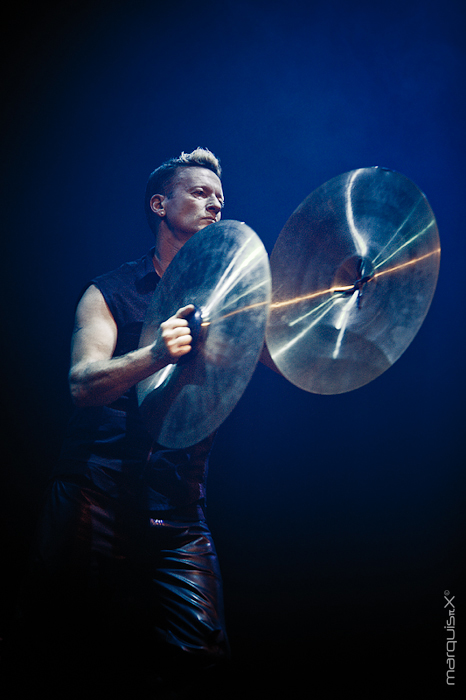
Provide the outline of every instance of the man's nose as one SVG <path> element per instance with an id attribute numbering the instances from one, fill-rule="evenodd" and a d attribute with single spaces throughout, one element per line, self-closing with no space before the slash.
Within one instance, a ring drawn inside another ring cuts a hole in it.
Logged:
<path id="1" fill-rule="evenodd" d="M 216 196 L 212 196 L 207 206 L 208 211 L 217 214 L 221 211 L 222 207 L 220 202 Z"/>

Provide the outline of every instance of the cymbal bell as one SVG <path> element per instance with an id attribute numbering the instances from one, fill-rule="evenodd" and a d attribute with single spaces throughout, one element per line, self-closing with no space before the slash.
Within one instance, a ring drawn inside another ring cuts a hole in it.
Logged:
<path id="1" fill-rule="evenodd" d="M 319 394 L 337 394 L 353 390 L 370 382 L 391 367 L 407 348 L 423 323 L 435 291 L 439 271 L 440 244 L 435 217 L 423 193 L 405 176 L 390 170 L 375 167 L 355 170 L 334 178 L 310 194 L 289 218 L 276 241 L 270 260 L 272 276 L 272 301 L 266 333 L 266 344 L 274 364 L 287 379 L 304 390 Z"/>
<path id="2" fill-rule="evenodd" d="M 147 312 L 140 340 L 140 348 L 154 343 L 160 324 L 188 304 L 194 304 L 197 340 L 190 353 L 175 364 L 169 365 L 137 385 L 138 400 L 141 414 L 149 432 L 160 445 L 171 448 L 184 448 L 196 444 L 215 431 L 231 412 L 243 393 L 253 373 L 263 347 L 271 293 L 270 267 L 266 250 L 256 233 L 244 223 L 226 220 L 208 226 L 195 234 L 177 253 L 157 286 Z"/>

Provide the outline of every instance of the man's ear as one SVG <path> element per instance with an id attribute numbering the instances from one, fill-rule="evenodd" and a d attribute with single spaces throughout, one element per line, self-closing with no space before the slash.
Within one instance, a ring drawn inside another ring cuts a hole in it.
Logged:
<path id="1" fill-rule="evenodd" d="M 165 214 L 164 207 L 164 201 L 166 197 L 160 194 L 154 194 L 150 200 L 150 207 L 153 212 L 162 216 Z"/>

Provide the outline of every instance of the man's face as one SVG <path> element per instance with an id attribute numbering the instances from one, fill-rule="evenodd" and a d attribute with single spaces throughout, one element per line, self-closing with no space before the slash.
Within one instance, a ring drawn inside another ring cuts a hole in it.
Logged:
<path id="1" fill-rule="evenodd" d="M 164 214 L 163 220 L 165 225 L 176 238 L 184 241 L 190 238 L 194 233 L 215 222 L 220 220 L 223 203 L 223 192 L 221 182 L 217 175 L 208 169 L 199 167 L 183 167 L 178 169 L 169 195 L 163 198 L 162 203 Z"/>

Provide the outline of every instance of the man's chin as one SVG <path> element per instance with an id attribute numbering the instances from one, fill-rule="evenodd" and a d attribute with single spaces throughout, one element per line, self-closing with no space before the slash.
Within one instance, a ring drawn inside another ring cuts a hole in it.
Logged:
<path id="1" fill-rule="evenodd" d="M 186 241 L 188 240 L 198 232 L 211 225 L 217 222 L 213 221 L 206 220 L 201 222 L 200 222 L 195 229 L 189 232 L 185 232 L 183 236 L 184 240 Z"/>
<path id="2" fill-rule="evenodd" d="M 214 220 L 206 220 L 202 222 L 199 230 L 200 230 L 217 222 Z"/>

